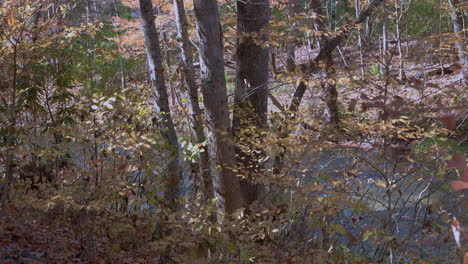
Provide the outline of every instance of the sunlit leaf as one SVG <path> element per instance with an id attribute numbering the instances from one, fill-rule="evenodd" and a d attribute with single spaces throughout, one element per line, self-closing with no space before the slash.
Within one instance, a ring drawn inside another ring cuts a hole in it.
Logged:
<path id="1" fill-rule="evenodd" d="M 456 217 L 453 217 L 453 218 L 450 225 L 451 225 L 452 232 L 454 237 L 454 239 L 458 248 L 462 247 L 461 246 L 460 241 L 460 225 Z"/>
<path id="2" fill-rule="evenodd" d="M 464 181 L 454 180 L 456 181 L 451 181 L 450 183 L 453 190 L 457 191 L 461 190 L 468 189 L 468 182 Z"/>

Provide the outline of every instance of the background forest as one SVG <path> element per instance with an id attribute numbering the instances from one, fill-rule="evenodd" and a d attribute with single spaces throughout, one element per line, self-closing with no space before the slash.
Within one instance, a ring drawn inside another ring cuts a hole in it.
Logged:
<path id="1" fill-rule="evenodd" d="M 0 0 L 0 263 L 459 263 L 468 264 L 468 235 L 467 96 L 468 71 L 467 40 L 468 6 L 465 0 L 39 0 Z"/>

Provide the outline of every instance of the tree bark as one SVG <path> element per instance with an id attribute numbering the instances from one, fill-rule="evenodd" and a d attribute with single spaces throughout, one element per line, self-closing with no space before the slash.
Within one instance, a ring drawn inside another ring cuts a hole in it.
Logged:
<path id="1" fill-rule="evenodd" d="M 151 0 L 140 0 L 140 5 L 141 17 L 144 33 L 147 52 L 147 57 L 150 74 L 151 84 L 154 95 L 155 103 L 155 109 L 160 118 L 159 125 L 160 132 L 168 148 L 169 152 L 167 157 L 168 161 L 167 172 L 167 179 L 164 192 L 166 205 L 169 209 L 177 210 L 177 200 L 179 193 L 179 185 L 181 178 L 181 170 L 179 164 L 179 148 L 177 136 L 170 112 L 168 95 L 163 74 L 164 72 L 158 35 L 155 25 L 154 12 Z"/>
<path id="2" fill-rule="evenodd" d="M 192 129 L 195 136 L 196 143 L 200 144 L 205 142 L 206 138 L 203 127 L 202 117 L 203 115 L 199 103 L 198 86 L 195 79 L 195 74 L 193 66 L 193 53 L 188 34 L 188 24 L 183 0 L 174 0 L 174 7 L 175 11 L 178 35 L 178 40 L 183 71 L 188 100 L 191 113 L 190 114 L 192 125 Z M 208 147 L 205 145 L 202 152 L 199 153 L 199 161 L 201 170 L 200 174 L 202 183 L 203 193 L 206 199 L 213 198 L 214 193 L 210 169 L 210 165 Z"/>
<path id="3" fill-rule="evenodd" d="M 402 80 L 404 79 L 404 71 L 403 52 L 401 40 L 401 32 L 400 25 L 403 14 L 402 6 L 398 6 L 398 1 L 395 1 L 394 5 L 395 7 L 395 26 L 396 36 L 397 46 L 399 54 L 399 79 Z"/>
<path id="4" fill-rule="evenodd" d="M 340 121 L 339 117 L 338 102 L 338 95 L 334 78 L 335 72 L 332 55 L 333 51 L 331 49 L 325 54 L 324 61 L 324 66 L 322 70 L 322 78 L 321 85 L 323 89 L 324 94 L 324 98 L 327 106 L 328 112 L 328 122 L 333 125 L 337 125 Z M 329 39 L 326 34 L 326 27 L 325 27 L 323 11 L 321 5 L 320 0 L 312 0 L 309 7 L 318 15 L 314 22 L 315 30 L 320 32 L 319 42 L 321 48 L 329 46 Z"/>
<path id="5" fill-rule="evenodd" d="M 361 28 L 359 25 L 357 28 L 357 34 L 358 36 L 357 43 L 359 50 L 360 68 L 361 77 L 362 76 L 364 76 L 365 72 L 364 66 L 363 55 L 363 50 L 362 35 Z M 360 13 L 360 7 L 359 0 L 355 0 L 355 7 L 356 17 L 359 17 Z"/>
<path id="6" fill-rule="evenodd" d="M 372 37 L 374 29 L 374 22 L 370 16 L 366 18 L 365 23 L 365 42 L 367 46 L 365 46 L 369 49 L 371 48 L 372 44 Z M 368 0 L 367 1 L 370 5 L 371 1 L 372 0 Z"/>
<path id="7" fill-rule="evenodd" d="M 234 102 L 235 106 L 233 116 L 233 131 L 238 140 L 239 147 L 236 149 L 239 167 L 246 178 L 241 181 L 241 188 L 244 201 L 246 206 L 261 198 L 264 186 L 256 180 L 264 174 L 265 164 L 260 160 L 264 160 L 265 154 L 258 142 L 262 142 L 263 138 L 262 132 L 267 128 L 269 67 L 269 49 L 266 45 L 268 38 L 268 28 L 270 12 L 269 7 L 269 0 L 252 0 L 248 2 L 237 1 L 237 32 L 238 36 L 236 53 L 237 57 L 236 82 Z M 247 129 L 252 132 L 246 133 Z"/>
<path id="8" fill-rule="evenodd" d="M 454 33 L 456 38 L 455 45 L 458 51 L 459 60 L 462 68 L 462 73 L 463 79 L 465 86 L 468 86 L 468 56 L 465 50 L 466 44 L 464 39 L 463 28 L 462 24 L 460 22 L 460 17 L 459 13 L 457 9 L 458 0 L 448 0 L 450 7 L 450 13 L 454 30 Z"/>
<path id="9" fill-rule="evenodd" d="M 243 206 L 239 180 L 234 171 L 236 167 L 236 160 L 233 139 L 231 135 L 230 113 L 229 113 L 225 78 L 222 35 L 217 0 L 194 0 L 194 6 L 199 44 L 200 65 L 202 85 L 203 99 L 206 111 L 207 126 L 211 133 L 210 142 L 216 151 L 215 156 L 221 170 L 221 176 L 214 179 L 214 190 L 217 197 L 217 205 L 219 209 L 224 211 L 229 214 Z"/>
<path id="10" fill-rule="evenodd" d="M 385 76 L 389 70 L 390 64 L 389 66 L 388 53 L 388 35 L 387 37 L 388 31 L 387 33 L 388 25 L 388 17 L 387 4 L 386 0 L 384 0 L 382 4 L 383 6 L 383 11 L 382 34 L 381 63 L 380 67 L 381 71 Z"/>
<path id="11" fill-rule="evenodd" d="M 296 16 L 302 9 L 303 8 L 302 1 L 298 0 L 289 0 L 288 3 L 288 14 L 290 21 L 292 18 L 293 22 L 290 23 L 290 28 L 293 30 L 290 35 L 291 39 L 287 44 L 286 47 L 286 70 L 290 72 L 294 72 L 296 66 L 295 59 L 295 49 L 298 37 L 295 33 L 294 28 L 295 28 L 297 23 L 294 20 Z"/>
<path id="12" fill-rule="evenodd" d="M 9 122 L 7 130 L 6 147 L 6 159 L 5 164 L 6 170 L 5 177 L 3 183 L 2 190 L 1 205 L 3 208 L 9 197 L 9 191 L 10 185 L 13 180 L 13 171 L 15 154 L 14 149 L 15 145 L 14 140 L 16 128 L 17 108 L 17 84 L 16 86 L 18 66 L 17 62 L 18 56 L 16 43 L 12 43 L 13 49 L 13 68 L 10 103 L 8 107 L 8 116 Z"/>

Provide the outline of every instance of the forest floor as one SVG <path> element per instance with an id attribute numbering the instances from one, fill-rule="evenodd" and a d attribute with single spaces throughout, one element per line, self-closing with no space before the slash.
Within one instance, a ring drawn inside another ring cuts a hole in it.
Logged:
<path id="1" fill-rule="evenodd" d="M 82 252 L 80 249 L 80 241 L 77 239 L 73 239 L 69 228 L 64 226 L 59 227 L 45 223 L 38 218 L 32 217 L 29 212 L 22 212 L 10 204 L 8 208 L 8 215 L 0 215 L 0 263 L 17 264 L 66 263 L 85 263 L 82 260 Z"/>

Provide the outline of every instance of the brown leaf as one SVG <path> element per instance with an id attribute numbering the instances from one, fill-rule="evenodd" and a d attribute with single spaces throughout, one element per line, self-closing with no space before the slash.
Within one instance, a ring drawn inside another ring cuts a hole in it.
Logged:
<path id="1" fill-rule="evenodd" d="M 10 27 L 14 26 L 14 25 L 16 22 L 16 20 L 12 13 L 10 11 L 10 14 L 6 17 L 4 18 L 4 22 L 10 26 Z"/>
<path id="2" fill-rule="evenodd" d="M 346 232 L 346 237 L 351 243 L 352 244 L 356 244 L 357 240 L 358 241 L 356 237 L 350 232 L 348 232 L 350 231 Z"/>
<path id="3" fill-rule="evenodd" d="M 380 95 L 375 97 L 374 96 L 373 101 L 375 101 L 382 100 L 383 102 L 386 98 L 386 96 L 382 95 Z"/>
<path id="4" fill-rule="evenodd" d="M 460 153 L 457 153 L 453 155 L 451 160 L 447 161 L 448 167 L 451 168 L 455 168 L 463 170 L 468 169 L 468 168 L 465 157 Z"/>
<path id="5" fill-rule="evenodd" d="M 348 107 L 348 111 L 353 112 L 354 112 L 354 111 L 356 107 L 357 101 L 356 99 L 352 99 Z"/>
<path id="6" fill-rule="evenodd" d="M 414 77 L 411 77 L 409 80 L 410 82 L 416 85 L 420 85 L 419 86 L 423 85 L 423 82 L 420 80 Z"/>
<path id="7" fill-rule="evenodd" d="M 468 171 L 466 171 L 462 173 L 461 178 L 463 181 L 468 182 Z"/>
<path id="8" fill-rule="evenodd" d="M 391 104 L 392 107 L 398 108 L 405 104 L 405 100 L 401 97 L 399 96 L 395 96 L 394 95 L 393 100 Z"/>
<path id="9" fill-rule="evenodd" d="M 370 99 L 367 95 L 363 94 L 361 94 L 360 98 L 363 100 L 370 100 Z"/>
<path id="10" fill-rule="evenodd" d="M 468 182 L 456 180 L 457 181 L 451 181 L 450 183 L 453 190 L 457 191 L 465 189 L 468 189 Z"/>
<path id="11" fill-rule="evenodd" d="M 441 118 L 440 119 L 442 123 L 446 126 L 446 128 L 451 130 L 455 129 L 457 124 L 456 125 L 456 120 L 455 116 L 451 115 L 448 115 Z"/>

